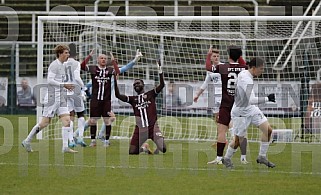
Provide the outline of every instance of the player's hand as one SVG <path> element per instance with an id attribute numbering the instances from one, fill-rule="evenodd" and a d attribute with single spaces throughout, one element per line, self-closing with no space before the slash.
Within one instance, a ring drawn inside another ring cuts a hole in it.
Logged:
<path id="1" fill-rule="evenodd" d="M 208 51 L 208 54 L 212 54 L 212 49 L 213 51 L 212 45 L 211 45 Z"/>
<path id="2" fill-rule="evenodd" d="M 83 90 L 81 90 L 81 97 L 84 102 L 86 102 L 87 101 L 86 92 Z"/>
<path id="3" fill-rule="evenodd" d="M 156 61 L 157 66 L 158 68 L 158 72 L 159 74 L 163 73 L 162 70 L 161 62 L 160 59 Z"/>
<path id="4" fill-rule="evenodd" d="M 116 119 L 116 115 L 111 111 L 107 113 L 109 116 L 109 122 L 108 120 L 110 126 Z"/>
<path id="5" fill-rule="evenodd" d="M 72 84 L 64 84 L 64 88 L 69 89 L 67 90 L 72 91 L 74 89 L 74 85 Z"/>
<path id="6" fill-rule="evenodd" d="M 195 96 L 193 99 L 194 102 L 196 103 L 198 100 L 199 96 Z"/>
<path id="7" fill-rule="evenodd" d="M 143 56 L 141 52 L 140 53 L 140 49 L 138 49 L 137 48 L 136 53 L 134 60 L 136 62 L 138 62 L 141 57 Z"/>
<path id="8" fill-rule="evenodd" d="M 113 52 L 110 52 L 111 60 L 112 61 L 116 60 L 115 59 L 112 53 Z"/>
<path id="9" fill-rule="evenodd" d="M 276 102 L 275 98 L 275 94 L 270 94 L 266 97 L 268 97 L 268 101 L 272 102 Z"/>
<path id="10" fill-rule="evenodd" d="M 91 56 L 95 53 L 95 49 L 96 48 L 92 49 L 89 55 Z"/>
<path id="11" fill-rule="evenodd" d="M 219 117 L 219 113 L 215 113 L 214 116 L 216 124 L 217 122 L 218 124 Z"/>

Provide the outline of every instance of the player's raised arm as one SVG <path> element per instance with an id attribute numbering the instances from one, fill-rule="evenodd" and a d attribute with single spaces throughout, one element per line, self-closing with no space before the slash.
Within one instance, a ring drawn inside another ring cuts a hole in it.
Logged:
<path id="1" fill-rule="evenodd" d="M 155 63 L 157 63 L 159 76 L 160 76 L 160 82 L 158 86 L 156 88 L 156 93 L 160 93 L 162 89 L 163 89 L 165 85 L 164 78 L 162 70 L 162 68 L 160 60 L 159 60 Z"/>
<path id="2" fill-rule="evenodd" d="M 87 64 L 90 59 L 94 53 L 95 51 L 95 49 L 93 49 L 88 56 L 87 56 L 83 62 L 81 62 L 81 70 L 87 71 Z"/>
<path id="3" fill-rule="evenodd" d="M 110 53 L 112 64 L 114 68 L 116 75 L 119 75 L 120 74 L 120 70 L 118 66 L 118 64 L 113 55 L 111 51 Z"/>
<path id="4" fill-rule="evenodd" d="M 126 95 L 120 94 L 117 82 L 117 75 L 114 75 L 114 82 L 115 92 L 115 96 L 119 99 L 124 102 L 128 102 L 128 97 Z"/>
<path id="5" fill-rule="evenodd" d="M 206 61 L 206 70 L 212 72 L 214 71 L 213 66 L 211 61 L 212 51 L 212 46 L 210 46 L 210 47 L 207 54 Z"/>
<path id="6" fill-rule="evenodd" d="M 135 58 L 130 62 L 126 65 L 120 68 L 120 73 L 123 73 L 132 68 L 140 59 L 143 55 L 142 54 L 138 48 L 136 51 L 136 53 Z"/>

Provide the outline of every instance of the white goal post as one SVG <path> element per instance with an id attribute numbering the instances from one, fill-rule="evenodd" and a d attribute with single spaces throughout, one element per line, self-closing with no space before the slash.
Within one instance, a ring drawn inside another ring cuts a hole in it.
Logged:
<path id="1" fill-rule="evenodd" d="M 92 49 L 96 49 L 96 53 L 112 52 L 117 59 L 120 66 L 125 65 L 134 58 L 136 49 L 140 49 L 144 55 L 134 67 L 120 76 L 119 81 L 122 93 L 133 95 L 132 83 L 134 78 L 141 78 L 146 80 L 148 90 L 158 83 L 158 76 L 155 63 L 158 58 L 162 61 L 166 87 L 157 99 L 158 113 L 158 122 L 166 139 L 171 140 L 194 140 L 215 141 L 217 135 L 216 124 L 213 119 L 213 85 L 209 85 L 207 90 L 201 95 L 198 102 L 193 102 L 193 98 L 206 77 L 205 62 L 206 56 L 210 45 L 219 49 L 222 63 L 228 61 L 227 46 L 236 45 L 242 47 L 244 59 L 248 61 L 252 58 L 257 56 L 265 59 L 265 72 L 260 78 L 256 78 L 255 90 L 257 95 L 265 95 L 271 93 L 276 93 L 277 103 L 260 105 L 261 109 L 267 116 L 271 125 L 275 130 L 273 137 L 274 141 L 289 142 L 298 142 L 305 141 L 320 142 L 321 134 L 321 108 L 316 95 L 311 89 L 319 89 L 317 85 L 320 81 L 321 63 L 321 16 L 198 16 L 140 16 L 38 16 L 38 60 L 37 64 L 38 72 L 37 79 L 39 84 L 46 84 L 47 67 L 55 59 L 53 48 L 58 44 L 68 44 L 72 42 L 77 44 L 80 62 L 88 55 Z M 121 102 L 113 96 L 112 107 L 118 118 L 112 129 L 112 138 L 130 138 L 134 127 L 131 105 Z M 41 139 L 55 139 L 61 137 L 60 122 L 54 119 L 52 124 L 37 136 Z M 167 103 L 170 87 L 174 87 L 174 94 L 178 95 L 182 104 L 178 106 L 172 106 Z M 248 141 L 259 141 L 260 133 L 257 128 L 251 126 L 248 131 Z M 82 74 L 84 82 L 88 82 L 90 78 L 86 72 Z M 89 65 L 96 65 L 96 55 L 89 61 Z M 38 106 L 37 111 L 38 120 L 41 116 L 42 107 Z M 291 54 L 290 62 L 286 62 L 289 54 Z"/>

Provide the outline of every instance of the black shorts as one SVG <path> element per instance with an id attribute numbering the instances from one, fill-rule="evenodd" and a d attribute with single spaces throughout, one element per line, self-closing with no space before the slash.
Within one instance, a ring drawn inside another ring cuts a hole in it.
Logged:
<path id="1" fill-rule="evenodd" d="M 90 117 L 109 117 L 108 112 L 112 111 L 111 110 L 111 100 L 96 100 L 92 99 L 90 103 Z"/>
<path id="2" fill-rule="evenodd" d="M 219 114 L 218 123 L 228 126 L 229 126 L 229 124 L 231 120 L 231 111 L 232 107 L 220 107 L 219 110 Z"/>

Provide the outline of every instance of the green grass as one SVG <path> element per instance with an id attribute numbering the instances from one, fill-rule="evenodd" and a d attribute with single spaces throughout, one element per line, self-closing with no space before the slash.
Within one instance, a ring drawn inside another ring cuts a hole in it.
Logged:
<path id="1" fill-rule="evenodd" d="M 319 194 L 319 187 L 321 180 L 321 154 L 320 145 L 303 143 L 291 144 L 272 144 L 269 149 L 269 159 L 278 166 L 273 169 L 269 169 L 262 165 L 257 165 L 255 161 L 259 147 L 257 143 L 249 143 L 248 152 L 248 159 L 251 163 L 247 165 L 241 165 L 239 161 L 239 150 L 234 156 L 233 161 L 235 166 L 235 170 L 227 170 L 223 166 L 207 165 L 207 161 L 214 159 L 216 153 L 210 146 L 211 142 L 193 142 L 167 141 L 168 153 L 157 155 L 143 155 L 128 156 L 128 140 L 112 140 L 109 148 L 104 148 L 100 142 L 96 148 L 83 148 L 77 147 L 79 154 L 61 154 L 61 140 L 36 140 L 31 143 L 36 152 L 28 153 L 20 145 L 21 140 L 27 135 L 28 131 L 35 123 L 35 117 L 31 116 L 20 120 L 17 116 L 3 116 L 0 121 L 0 194 L 97 194 L 101 193 L 108 194 L 212 194 L 216 193 L 233 194 Z"/>

